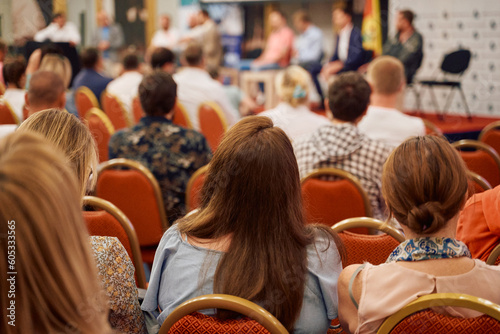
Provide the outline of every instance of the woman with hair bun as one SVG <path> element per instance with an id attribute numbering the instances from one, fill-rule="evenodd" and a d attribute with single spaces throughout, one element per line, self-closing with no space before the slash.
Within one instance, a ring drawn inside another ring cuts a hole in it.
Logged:
<path id="1" fill-rule="evenodd" d="M 395 249 L 384 264 L 376 266 L 366 263 L 362 265 L 353 265 L 344 269 L 339 278 L 339 317 L 344 331 L 351 333 L 375 333 L 386 318 L 420 296 L 435 293 L 463 293 L 486 299 L 498 304 L 500 303 L 500 291 L 495 284 L 485 284 L 485 282 L 498 282 L 500 278 L 500 268 L 487 265 L 480 260 L 473 260 L 466 245 L 455 238 L 458 216 L 467 198 L 468 185 L 465 165 L 456 150 L 444 139 L 434 136 L 425 136 L 408 139 L 395 149 L 385 164 L 382 177 L 382 192 L 392 217 L 400 223 L 407 239 Z M 448 308 L 442 311 L 446 314 L 459 317 L 474 317 L 480 315 L 476 311 Z"/>

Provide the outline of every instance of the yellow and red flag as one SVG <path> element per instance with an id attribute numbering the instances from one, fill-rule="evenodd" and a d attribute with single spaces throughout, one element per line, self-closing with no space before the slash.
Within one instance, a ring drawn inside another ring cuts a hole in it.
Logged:
<path id="1" fill-rule="evenodd" d="M 373 50 L 375 56 L 382 55 L 382 35 L 381 22 L 380 5 L 379 0 L 366 0 L 364 10 L 362 26 L 362 30 L 363 48 L 366 50 Z"/>

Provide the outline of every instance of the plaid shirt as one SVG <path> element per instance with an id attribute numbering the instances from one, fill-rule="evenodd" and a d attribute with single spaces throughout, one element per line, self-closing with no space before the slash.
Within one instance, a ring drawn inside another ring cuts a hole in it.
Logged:
<path id="1" fill-rule="evenodd" d="M 361 184 L 369 196 L 374 218 L 385 220 L 385 203 L 381 194 L 381 178 L 383 165 L 393 148 L 380 142 L 372 140 L 360 133 L 355 125 L 351 123 L 343 123 L 341 124 L 332 124 L 321 127 L 310 136 L 295 143 L 294 148 L 301 178 L 305 177 L 315 169 L 333 167 L 349 172 L 359 179 Z"/>

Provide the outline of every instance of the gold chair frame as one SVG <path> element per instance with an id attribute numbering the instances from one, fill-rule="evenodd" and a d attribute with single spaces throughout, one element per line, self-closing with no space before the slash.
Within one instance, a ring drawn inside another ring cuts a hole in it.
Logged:
<path id="1" fill-rule="evenodd" d="M 331 227 L 334 232 L 338 233 L 342 231 L 354 228 L 359 228 L 361 227 L 378 230 L 385 233 L 389 235 L 399 242 L 401 243 L 405 241 L 405 237 L 399 230 L 380 220 L 374 218 L 368 217 L 357 217 L 345 219 L 337 223 Z"/>
<path id="2" fill-rule="evenodd" d="M 174 112 L 174 114 L 176 110 L 180 111 L 185 119 L 187 124 L 186 127 L 189 129 L 193 129 L 192 123 L 188 114 L 184 106 L 180 101 L 176 101 L 175 107 L 176 109 Z M 175 118 L 175 115 L 174 116 Z M 173 121 L 173 118 L 172 119 Z"/>
<path id="3" fill-rule="evenodd" d="M 498 244 L 492 251 L 488 257 L 486 263 L 490 265 L 494 265 L 497 259 L 500 255 L 500 244 Z"/>
<path id="4" fill-rule="evenodd" d="M 481 141 L 485 134 L 490 131 L 496 129 L 498 129 L 500 132 L 500 121 L 496 121 L 489 124 L 482 129 L 478 137 L 478 141 Z"/>
<path id="5" fill-rule="evenodd" d="M 224 132 L 227 132 L 228 127 L 228 123 L 226 118 L 221 108 L 216 102 L 212 101 L 201 102 L 198 108 L 198 119 L 199 117 L 200 111 L 202 106 L 204 105 L 208 106 L 214 110 L 221 121 Z"/>
<path id="6" fill-rule="evenodd" d="M 124 116 L 127 127 L 130 127 L 134 125 L 134 123 L 126 109 L 121 99 L 117 96 L 108 92 L 107 90 L 106 90 L 102 92 L 101 96 L 101 100 L 103 108 L 104 110 L 104 100 L 107 94 L 108 98 L 115 99 L 119 106 L 120 110 Z M 106 113 L 106 110 L 103 111 Z"/>

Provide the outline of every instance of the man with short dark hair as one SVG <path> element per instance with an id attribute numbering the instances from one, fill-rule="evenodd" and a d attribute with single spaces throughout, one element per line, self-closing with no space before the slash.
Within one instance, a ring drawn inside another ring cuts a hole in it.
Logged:
<path id="1" fill-rule="evenodd" d="M 168 220 L 172 223 L 186 214 L 185 192 L 187 184 L 192 174 L 201 167 L 209 163 L 212 155 L 207 142 L 201 134 L 193 130 L 183 128 L 172 123 L 175 103 L 177 86 L 170 74 L 157 70 L 145 76 L 139 87 L 139 96 L 142 107 L 146 114 L 135 127 L 120 130 L 111 137 L 109 144 L 109 159 L 124 158 L 135 160 L 147 167 L 155 176 L 161 188 Z"/>
<path id="2" fill-rule="evenodd" d="M 383 165 L 393 148 L 380 142 L 372 140 L 360 133 L 356 126 L 366 113 L 370 100 L 371 89 L 369 85 L 361 75 L 355 72 L 347 72 L 339 75 L 330 86 L 326 103 L 330 107 L 327 112 L 332 120 L 332 124 L 321 127 L 310 136 L 296 142 L 294 146 L 301 178 L 307 175 L 316 169 L 331 167 L 344 170 L 352 174 L 359 179 L 370 200 L 374 217 L 380 219 L 385 219 L 385 206 L 381 191 L 381 178 Z"/>
<path id="3" fill-rule="evenodd" d="M 409 10 L 402 10 L 398 12 L 396 19 L 396 27 L 397 33 L 395 37 L 386 42 L 383 48 L 383 54 L 398 58 L 403 64 L 405 69 L 406 83 L 408 84 L 412 82 L 414 76 L 422 63 L 423 55 L 423 38 L 421 34 L 415 30 L 413 25 L 414 13 Z"/>
<path id="4" fill-rule="evenodd" d="M 154 69 L 160 69 L 172 75 L 174 74 L 176 66 L 175 63 L 175 54 L 169 49 L 162 47 L 156 47 L 152 53 L 151 58 L 151 67 Z"/>
<path id="5" fill-rule="evenodd" d="M 179 100 L 185 108 L 189 116 L 190 121 L 196 131 L 200 129 L 198 118 L 198 108 L 201 103 L 210 101 L 214 101 L 221 107 L 229 127 L 236 123 L 240 117 L 239 113 L 231 104 L 220 82 L 211 78 L 209 74 L 205 69 L 205 64 L 203 54 L 203 50 L 200 44 L 192 42 L 188 45 L 181 58 L 181 62 L 184 68 L 173 76 L 178 86 L 178 96 Z"/>
<path id="6" fill-rule="evenodd" d="M 144 76 L 139 71 L 139 61 L 137 55 L 131 53 L 124 56 L 123 63 L 124 72 L 117 78 L 110 82 L 106 88 L 106 91 L 112 95 L 116 96 L 129 114 L 130 119 L 133 119 L 132 106 L 132 101 L 134 97 L 138 95 L 138 88 Z"/>
<path id="7" fill-rule="evenodd" d="M 83 50 L 81 54 L 81 61 L 83 69 L 78 73 L 73 82 L 73 90 L 75 90 L 82 86 L 88 87 L 93 92 L 97 99 L 100 99 L 102 93 L 106 88 L 106 86 L 113 80 L 98 73 L 103 71 L 103 60 L 97 48 L 90 47 Z"/>

